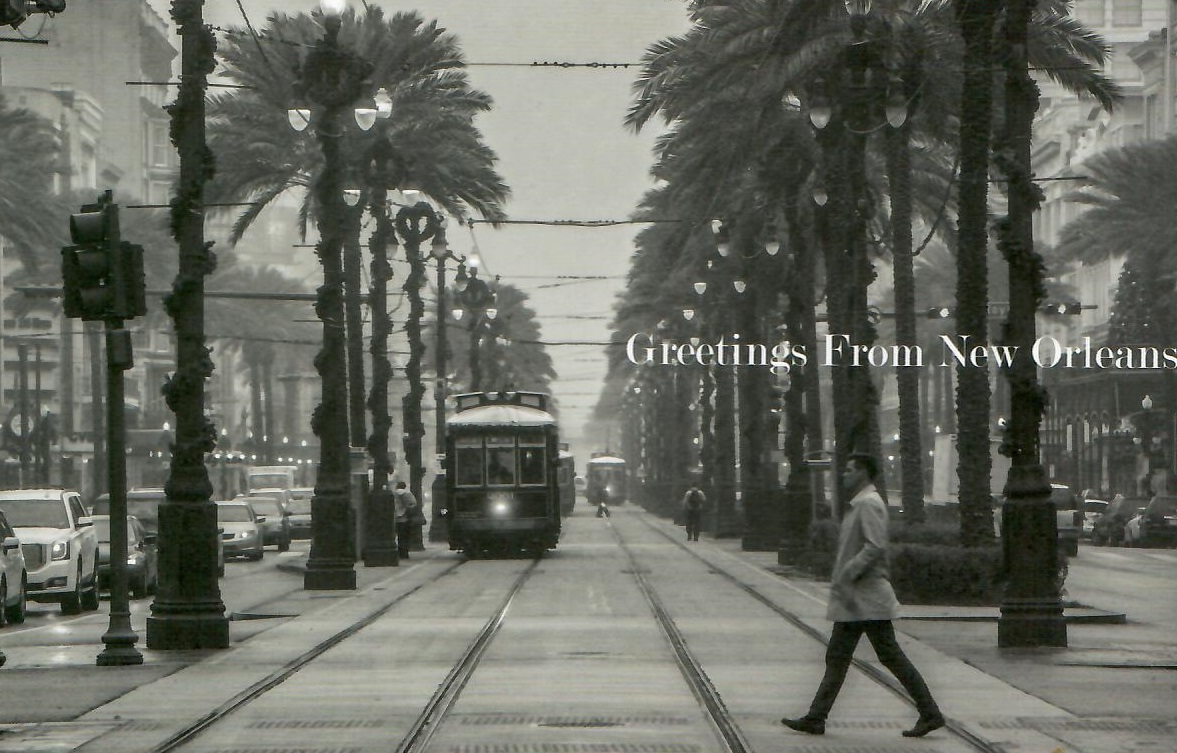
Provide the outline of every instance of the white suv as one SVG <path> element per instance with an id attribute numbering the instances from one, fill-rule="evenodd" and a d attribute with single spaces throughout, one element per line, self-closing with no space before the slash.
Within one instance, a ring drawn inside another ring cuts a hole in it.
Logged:
<path id="1" fill-rule="evenodd" d="M 21 542 L 27 573 L 27 599 L 36 602 L 59 603 L 63 613 L 70 614 L 98 608 L 97 555 L 97 536 L 77 492 L 63 489 L 20 489 L 0 492 L 0 506 Z"/>

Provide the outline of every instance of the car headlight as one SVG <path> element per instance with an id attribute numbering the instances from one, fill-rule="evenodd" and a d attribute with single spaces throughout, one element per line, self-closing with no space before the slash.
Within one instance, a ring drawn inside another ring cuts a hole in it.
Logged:
<path id="1" fill-rule="evenodd" d="M 69 540 L 61 540 L 53 543 L 51 547 L 51 552 L 50 556 L 51 560 L 66 560 L 70 558 L 70 544 Z"/>

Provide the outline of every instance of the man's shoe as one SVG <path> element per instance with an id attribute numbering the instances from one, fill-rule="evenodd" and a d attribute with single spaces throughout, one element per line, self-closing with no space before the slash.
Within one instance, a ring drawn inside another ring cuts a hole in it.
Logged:
<path id="1" fill-rule="evenodd" d="M 823 735 L 825 731 L 825 724 L 823 720 L 811 719 L 803 717 L 798 719 L 783 718 L 779 721 L 784 725 L 795 731 L 813 735 Z"/>
<path id="2" fill-rule="evenodd" d="M 946 721 L 942 715 L 937 715 L 933 717 L 921 717 L 917 722 L 913 728 L 903 731 L 902 736 L 911 738 L 922 737 L 933 731 L 945 727 Z"/>

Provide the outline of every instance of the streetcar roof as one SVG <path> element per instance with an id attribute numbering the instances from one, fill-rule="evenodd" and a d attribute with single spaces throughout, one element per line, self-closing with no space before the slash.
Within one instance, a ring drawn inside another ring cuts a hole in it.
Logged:
<path id="1" fill-rule="evenodd" d="M 447 425 L 456 426 L 538 426 L 555 425 L 556 421 L 550 413 L 538 409 L 513 405 L 485 405 L 461 411 L 447 420 Z"/>
<path id="2" fill-rule="evenodd" d="M 586 462 L 589 464 L 625 464 L 625 460 L 621 458 L 613 456 L 597 456 Z"/>

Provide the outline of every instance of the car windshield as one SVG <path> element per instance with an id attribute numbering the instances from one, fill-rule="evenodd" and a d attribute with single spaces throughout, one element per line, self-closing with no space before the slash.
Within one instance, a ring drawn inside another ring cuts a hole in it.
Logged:
<path id="1" fill-rule="evenodd" d="M 311 514 L 311 499 L 307 498 L 297 498 L 292 500 L 288 505 L 288 511 L 292 514 L 300 514 L 307 515 Z"/>
<path id="2" fill-rule="evenodd" d="M 251 520 L 248 509 L 245 505 L 218 505 L 217 517 L 220 522 L 250 522 Z"/>
<path id="3" fill-rule="evenodd" d="M 109 543 L 111 539 L 110 534 L 110 522 L 109 518 L 97 517 L 93 520 L 94 529 L 100 543 Z M 128 523 L 127 534 L 128 543 L 133 544 L 138 543 L 133 528 Z"/>
<path id="4" fill-rule="evenodd" d="M 66 505 L 56 499 L 5 499 L 0 501 L 0 510 L 4 511 L 11 526 L 15 528 L 26 528 L 39 527 L 64 529 L 70 526 L 66 510 Z"/>
<path id="5" fill-rule="evenodd" d="M 281 513 L 277 500 L 270 498 L 254 498 L 251 503 L 257 513 L 261 515 L 280 515 Z"/>
<path id="6" fill-rule="evenodd" d="M 1084 511 L 1090 513 L 1101 513 L 1105 511 L 1108 504 L 1106 501 L 1096 500 L 1086 500 L 1084 503 Z"/>

